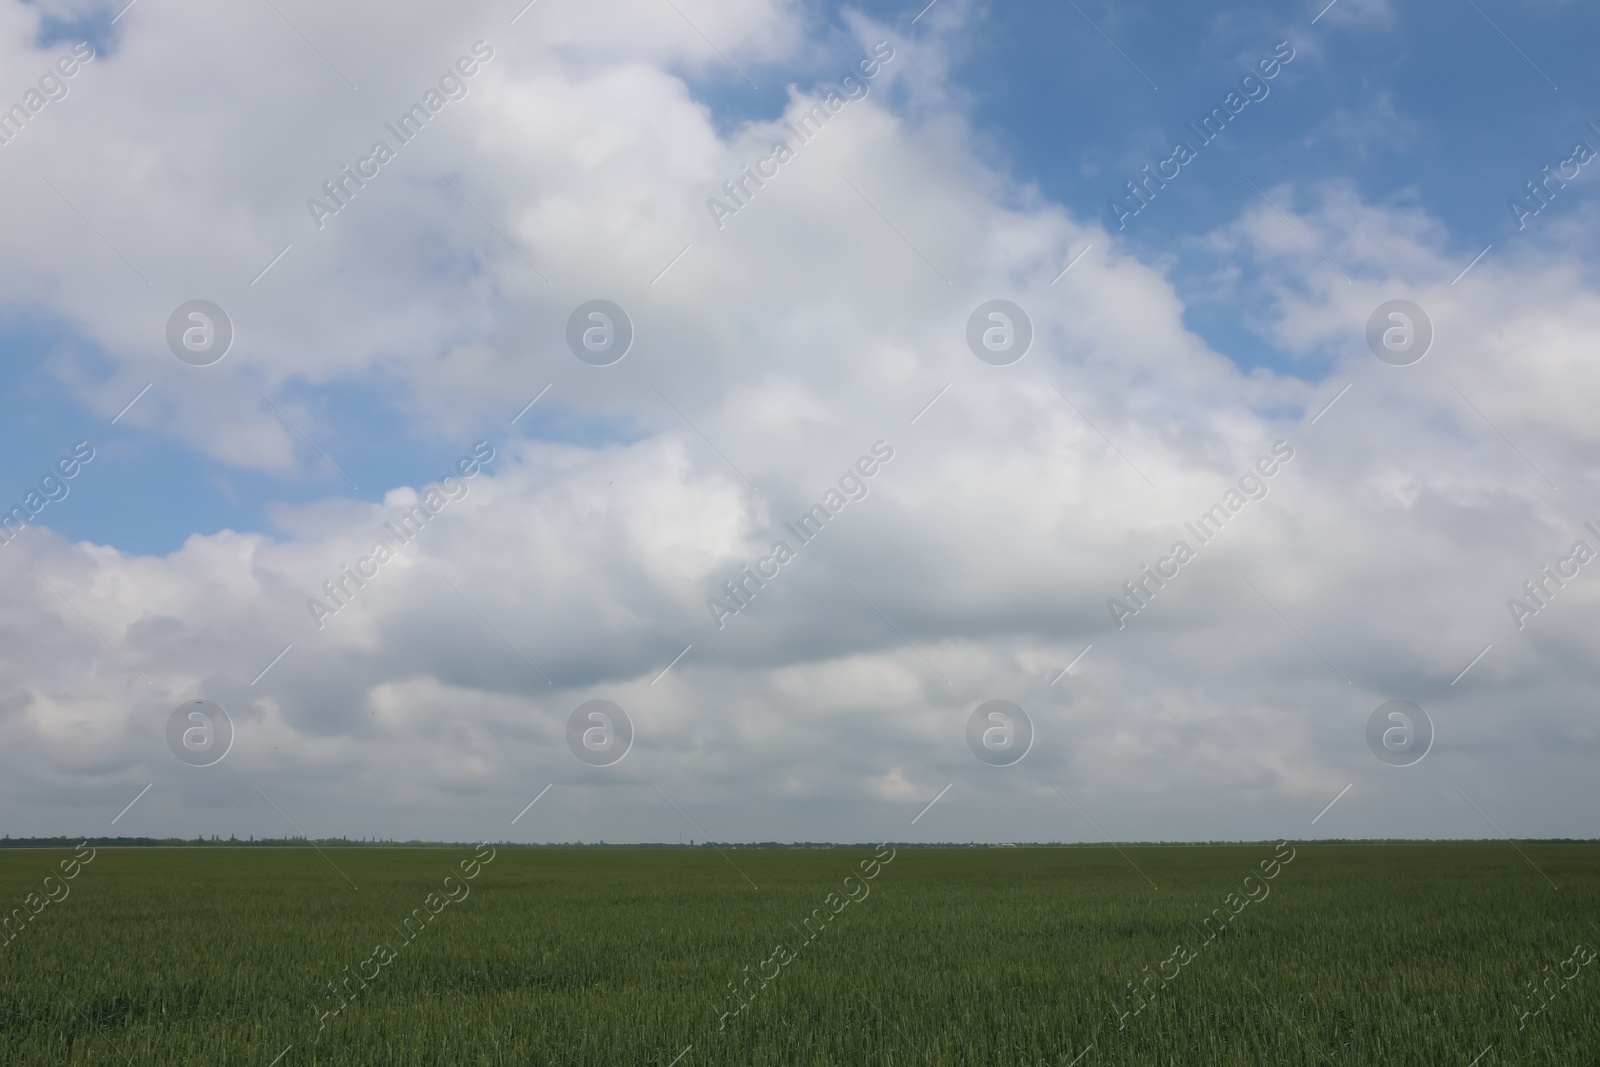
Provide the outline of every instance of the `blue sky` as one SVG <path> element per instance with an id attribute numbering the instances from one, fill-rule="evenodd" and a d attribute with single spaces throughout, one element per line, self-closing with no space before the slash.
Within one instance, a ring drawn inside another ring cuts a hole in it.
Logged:
<path id="1" fill-rule="evenodd" d="M 1169 156 L 1174 140 L 1197 140 L 1184 125 L 1209 111 L 1280 39 L 1292 42 L 1297 56 L 1270 84 L 1270 95 L 1247 110 L 1116 236 L 1127 249 L 1156 262 L 1170 256 L 1173 283 L 1190 300 L 1186 324 L 1240 366 L 1322 379 L 1329 366 L 1323 355 L 1281 351 L 1248 327 L 1265 303 L 1247 265 L 1231 293 L 1216 293 L 1214 272 L 1239 266 L 1203 247 L 1204 236 L 1259 202 L 1258 187 L 1337 177 L 1369 201 L 1422 208 L 1445 227 L 1463 268 L 1487 245 L 1499 256 L 1517 257 L 1521 235 L 1505 201 L 1582 139 L 1600 147 L 1585 122 L 1600 120 L 1600 81 L 1587 48 L 1600 17 L 1574 4 L 1437 3 L 1383 8 L 1341 0 L 1313 25 L 1319 6 L 1232 5 L 1220 11 L 1183 5 L 989 5 L 967 17 L 951 47 L 951 85 L 987 161 L 1074 213 L 1113 226 L 1106 204 L 1144 165 Z M 85 538 L 138 553 L 169 553 L 191 533 L 231 529 L 270 532 L 273 501 L 305 502 L 349 487 L 307 448 L 302 471 L 268 478 L 150 436 L 111 430 L 51 374 L 51 356 L 65 346 L 94 363 L 97 346 L 74 332 L 70 319 L 46 319 L 26 305 L 9 307 L 1 339 L 4 393 L 18 401 L 5 424 L 0 476 L 18 495 L 53 457 L 53 439 L 106 441 L 105 488 L 52 509 L 52 526 L 71 539 Z M 322 391 L 315 401 L 335 412 L 339 435 L 321 442 L 371 498 L 448 460 L 451 444 L 418 440 L 397 426 L 387 383 L 373 375 Z M 752 67 L 764 87 L 757 92 L 725 68 L 704 70 L 690 81 L 723 129 L 775 115 L 784 103 L 783 84 L 827 80 L 854 59 L 839 7 L 812 9 L 820 44 L 804 62 Z M 46 21 L 37 42 L 43 49 L 87 35 L 114 53 L 122 38 L 103 11 L 71 22 Z M 518 424 L 535 435 L 591 441 L 596 428 L 574 412 L 553 418 L 541 410 Z M 1530 226 L 1543 226 L 1593 197 L 1587 170 Z M 889 22 L 904 14 L 903 5 L 869 4 L 849 7 Z M 920 19 L 933 27 L 943 15 L 937 5 Z"/>
<path id="2" fill-rule="evenodd" d="M 1468 779 L 1518 833 L 1578 835 L 1591 782 L 1594 593 L 1575 575 L 1524 618 L 1509 609 L 1596 519 L 1593 346 L 1600 337 L 1593 163 L 1520 230 L 1506 203 L 1581 140 L 1600 150 L 1594 11 L 1563 2 L 1339 0 L 1331 6 L 937 2 L 930 7 L 687 0 L 406 9 L 290 2 L 249 12 L 145 0 L 124 12 L 85 0 L 0 4 L 0 104 L 20 95 L 82 37 L 99 52 L 0 154 L 10 230 L 0 262 L 0 500 L 18 504 L 57 458 L 87 439 L 97 456 L 1 557 L 0 741 L 10 751 L 12 831 L 65 832 L 154 782 L 133 831 L 277 832 L 272 811 L 232 790 L 249 779 L 301 794 L 336 833 L 468 837 L 479 814 L 552 781 L 553 839 L 672 839 L 669 810 L 636 802 L 649 775 L 740 838 L 882 838 L 951 782 L 960 786 L 916 832 L 961 839 L 1059 836 L 1052 782 L 1106 813 L 1119 837 L 1478 836 L 1485 827 L 1449 786 Z M 714 607 L 729 585 L 880 441 L 896 458 L 724 627 Z M 478 43 L 493 49 L 453 100 L 320 227 L 307 202 Z M 327 586 L 479 440 L 497 457 L 336 614 L 318 616 Z M 895 57 L 719 229 L 706 205 L 873 47 Z M 1281 443 L 1295 460 L 1138 613 L 1118 616 L 1128 583 Z M 987 699 L 1016 700 L 1039 726 L 1028 760 L 1001 772 L 966 751 L 965 717 Z M 627 763 L 596 770 L 563 741 L 569 714 L 590 698 L 618 701 L 640 727 Z M 213 769 L 188 766 L 162 740 L 173 708 L 203 698 L 229 709 L 239 747 Z M 1427 762 L 1397 770 L 1368 749 L 1367 718 L 1392 699 L 1417 701 L 1440 728 Z M 221 305 L 237 334 L 221 362 L 194 367 L 168 350 L 167 320 L 195 298 Z M 595 367 L 567 347 L 567 318 L 595 298 L 624 307 L 636 339 L 622 361 Z M 1396 298 L 1419 305 L 1437 333 L 1428 355 L 1402 367 L 1368 348 L 1368 325 Z M 1025 309 L 1035 341 L 1014 364 L 973 358 L 967 320 L 996 298 Z M 1284 40 L 1295 54 L 1209 145 L 1188 130 Z M 1123 227 L 1107 203 L 1182 138 L 1198 155 Z M 1308 820 L 1338 792 L 1340 820 Z"/>

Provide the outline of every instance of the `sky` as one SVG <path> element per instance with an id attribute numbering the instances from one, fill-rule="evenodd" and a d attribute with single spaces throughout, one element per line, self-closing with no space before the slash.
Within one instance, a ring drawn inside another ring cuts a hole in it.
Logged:
<path id="1" fill-rule="evenodd" d="M 1600 531 L 1598 205 L 1600 14 L 1565 0 L 1178 4 L 649 0 L 210 5 L 178 0 L 0 0 L 0 413 L 0 834 L 613 841 L 1075 841 L 1594 837 Z"/>

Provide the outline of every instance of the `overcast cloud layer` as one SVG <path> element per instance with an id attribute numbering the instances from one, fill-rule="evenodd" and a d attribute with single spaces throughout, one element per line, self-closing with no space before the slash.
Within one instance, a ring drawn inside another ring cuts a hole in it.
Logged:
<path id="1" fill-rule="evenodd" d="M 1259 180 L 1223 221 L 1157 244 L 1158 212 L 1201 167 L 1285 173 L 1208 145 L 1133 219 L 1062 203 L 1013 171 L 955 69 L 986 8 L 945 0 L 922 14 L 731 0 L 321 5 L 144 0 L 127 9 L 0 0 L 0 103 L 16 102 L 82 40 L 93 54 L 0 150 L 7 419 L 29 439 L 0 492 L 18 506 L 78 440 L 94 454 L 0 554 L 0 825 L 8 834 L 328 836 L 529 840 L 1030 840 L 1592 836 L 1597 785 L 1594 636 L 1600 616 L 1600 532 L 1598 300 L 1590 166 L 1480 260 L 1417 187 L 1390 194 L 1318 165 Z M 1397 29 L 1388 4 L 1346 2 L 1251 24 L 1220 66 L 1243 73 L 1285 41 L 1269 95 L 1230 117 L 1241 129 L 1291 92 L 1313 101 L 1336 43 L 1380 50 Z M 1084 177 L 1101 203 L 1173 151 L 1167 144 L 1239 86 L 1237 77 L 1200 96 L 1162 99 L 1174 118 L 1121 173 Z M 236 336 L 225 359 L 193 367 L 169 350 L 168 317 L 197 298 L 224 308 Z M 621 362 L 593 367 L 568 348 L 568 317 L 595 298 L 624 308 L 635 337 Z M 173 709 L 201 699 L 226 709 L 235 737 L 221 762 L 191 767 L 168 744 Z M 635 736 L 620 762 L 586 765 L 567 740 L 574 708 L 598 698 L 622 707 Z M 1024 309 L 1033 339 L 1021 361 L 993 366 L 968 347 L 968 317 L 997 298 Z M 993 767 L 969 748 L 969 718 L 991 699 L 1023 708 L 1034 737 L 1021 761 Z M 1425 357 L 1402 366 L 1375 357 L 1368 319 L 1392 299 L 1421 307 L 1434 335 Z M 1384 761 L 1369 743 L 1369 719 L 1391 699 L 1420 705 L 1434 736 L 1424 759 Z M 1338 100 L 1300 137 L 1347 144 L 1428 125 L 1428 115 L 1351 115 Z M 733 214 L 707 205 L 781 142 L 789 153 Z M 1101 51 L 1107 94 L 1151 92 L 1082 20 L 1074 32 Z M 160 552 L 119 540 L 120 523 L 158 525 L 164 508 L 186 516 Z M 1492 72 L 1529 98 L 1549 91 L 1507 47 Z M 810 544 L 785 527 L 833 492 L 839 506 Z M 405 144 L 386 128 L 435 89 L 439 107 Z M 364 561 L 406 513 L 422 531 L 385 561 Z M 740 610 L 724 588 L 747 564 L 770 575 Z M 347 167 L 369 174 L 337 211 L 323 188 Z M 1575 154 L 1560 141 L 1522 167 L 1531 179 Z M 827 125 L 803 144 L 787 125 L 820 105 Z M 1229 521 L 1207 542 L 1188 526 L 1219 503 Z M 260 522 L 208 521 L 235 503 L 260 501 Z M 36 417 L 51 389 L 71 397 L 72 417 Z M 1216 316 L 1271 359 L 1233 352 Z M 64 532 L 101 508 L 97 538 Z"/>

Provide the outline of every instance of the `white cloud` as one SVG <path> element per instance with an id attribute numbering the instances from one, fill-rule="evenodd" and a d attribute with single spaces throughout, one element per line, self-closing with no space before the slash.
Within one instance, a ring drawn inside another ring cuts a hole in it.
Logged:
<path id="1" fill-rule="evenodd" d="M 305 606 L 423 487 L 392 487 L 382 506 L 340 499 L 275 510 L 276 534 L 198 534 L 166 558 L 135 557 L 35 530 L 1 551 L 0 751 L 19 832 L 94 831 L 149 780 L 157 786 L 117 827 L 126 833 L 285 832 L 254 781 L 313 833 L 633 840 L 690 833 L 647 785 L 655 781 L 717 838 L 1094 838 L 1095 832 L 1048 787 L 1054 780 L 1114 837 L 1296 836 L 1347 781 L 1356 787 L 1316 829 L 1341 836 L 1487 834 L 1471 810 L 1437 799 L 1453 774 L 1514 833 L 1577 833 L 1556 797 L 1591 794 L 1582 625 L 1597 602 L 1581 580 L 1520 634 L 1502 601 L 1580 532 L 1599 314 L 1581 268 L 1550 231 L 1450 284 L 1466 258 L 1420 207 L 1366 204 L 1347 186 L 1268 190 L 1306 236 L 1263 205 L 1210 239 L 1264 271 L 1274 344 L 1334 362 L 1325 383 L 1242 371 L 1185 326 L 1186 308 L 1161 270 L 985 167 L 927 79 L 943 60 L 937 44 L 902 42 L 868 98 L 851 103 L 719 232 L 703 202 L 784 132 L 776 119 L 721 135 L 683 77 L 737 79 L 668 4 L 612 10 L 540 4 L 509 29 L 511 10 L 287 12 L 361 88 L 354 92 L 273 13 L 140 4 L 120 24 L 125 38 L 10 147 L 0 187 L 18 211 L 0 266 L 9 291 L 74 323 L 112 365 L 62 362 L 59 373 L 108 418 L 146 380 L 158 383 L 128 421 L 241 466 L 289 470 L 297 444 L 252 383 L 316 438 L 341 415 L 284 387 L 399 387 L 416 438 L 495 442 L 500 458 L 319 631 Z M 318 233 L 302 203 L 478 37 L 493 38 L 496 56 L 401 156 Z M 718 631 L 704 604 L 879 438 L 896 457 L 747 609 Z M 1115 630 L 1105 604 L 1280 438 L 1297 456 L 1124 630 Z M 813 48 L 789 5 L 684 4 L 685 11 L 735 63 L 752 69 Z M 240 329 L 235 353 L 201 373 L 164 353 L 166 312 L 197 294 L 228 306 Z M 224 704 L 240 730 L 235 752 L 207 772 L 179 765 L 162 738 L 171 707 L 199 696 Z M 1423 765 L 1396 772 L 1365 751 L 1367 713 L 1394 696 L 1429 707 L 1440 741 Z M 1439 328 L 1434 353 L 1409 369 L 1379 365 L 1363 348 L 1367 314 L 1394 295 L 1420 302 Z M 995 696 L 1021 702 L 1039 727 L 1035 751 L 1008 771 L 976 762 L 962 739 L 971 708 Z M 564 747 L 567 714 L 591 696 L 618 701 L 638 728 L 634 751 L 616 768 L 587 770 Z M 638 338 L 622 364 L 593 369 L 563 351 L 566 314 L 595 295 L 626 306 Z M 1037 328 L 1033 352 L 1009 369 L 979 364 L 962 340 L 970 310 L 997 295 L 1023 304 Z M 503 422 L 549 381 L 546 409 L 604 423 L 606 443 L 533 440 Z M 38 67 L 32 8 L 1 5 L 6 70 Z M 1555 494 L 1466 402 L 1465 393 L 1567 491 Z M 37 175 L 49 177 L 154 283 L 147 286 Z M 509 818 L 549 781 L 558 786 L 513 832 Z M 1313 426 L 1304 420 L 1348 382 L 1352 391 Z M 1495 649 L 1455 688 L 1450 679 L 1489 642 Z M 957 787 L 912 828 L 910 818 L 949 782 Z M 255 287 L 249 282 L 287 242 L 293 250 Z M 1051 280 L 1089 242 L 1095 246 L 1058 285 Z M 784 118 L 817 100 L 798 86 Z M 856 19 L 862 43 L 893 36 Z M 898 79 L 916 106 L 889 106 Z"/>

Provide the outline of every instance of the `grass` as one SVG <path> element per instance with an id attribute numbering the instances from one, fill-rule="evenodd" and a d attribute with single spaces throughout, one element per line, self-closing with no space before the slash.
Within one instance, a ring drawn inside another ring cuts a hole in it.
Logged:
<path id="1" fill-rule="evenodd" d="M 1526 843 L 1521 854 L 1504 844 L 1304 845 L 1270 883 L 1258 879 L 1275 846 L 987 849 L 903 849 L 834 916 L 828 901 L 871 850 L 731 850 L 731 864 L 712 850 L 503 849 L 408 943 L 398 928 L 472 849 L 335 849 L 327 853 L 358 890 L 313 849 L 104 849 L 0 953 L 0 1065 L 109 1064 L 256 1067 L 305 1065 L 656 1065 L 855 1065 L 1145 1064 L 1422 1065 L 1497 1064 L 1594 1064 L 1600 1040 L 1600 962 L 1586 966 L 1533 1017 L 1530 984 L 1560 971 L 1578 944 L 1600 946 L 1600 846 Z M 71 850 L 0 850 L 0 907 L 19 906 Z M 319 1028 L 333 982 L 364 968 L 380 941 L 399 951 L 362 993 Z M 1258 895 L 1209 943 L 1199 924 L 1254 872 Z M 729 984 L 762 973 L 777 975 L 735 1016 Z M 1128 986 L 1162 971 L 1173 978 L 1133 1016 Z M 833 916 L 813 940 L 799 924 L 818 907 Z"/>

